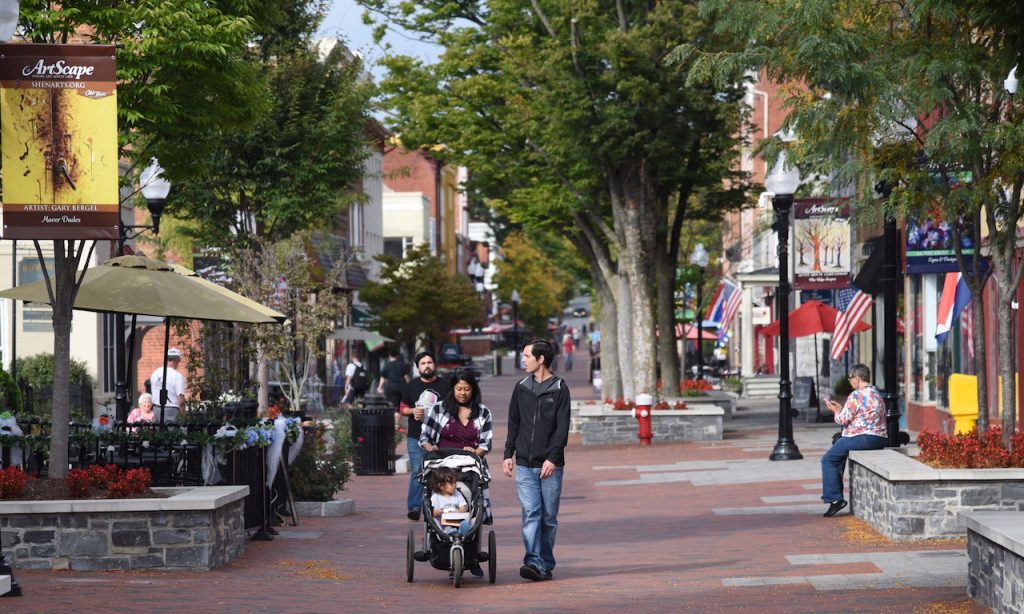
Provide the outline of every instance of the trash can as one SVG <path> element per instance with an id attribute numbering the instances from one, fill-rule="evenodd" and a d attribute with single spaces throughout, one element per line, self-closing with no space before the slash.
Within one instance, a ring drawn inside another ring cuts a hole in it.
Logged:
<path id="1" fill-rule="evenodd" d="M 395 437 L 395 410 L 384 397 L 375 395 L 366 395 L 363 400 L 363 406 L 351 410 L 352 439 L 355 448 L 356 463 L 355 474 L 360 475 L 390 475 L 395 473 L 395 459 L 394 455 Z"/>
<path id="2" fill-rule="evenodd" d="M 502 368 L 503 352 L 496 350 L 492 352 L 492 359 L 493 363 L 492 370 L 492 374 L 495 376 L 502 376 Z"/>

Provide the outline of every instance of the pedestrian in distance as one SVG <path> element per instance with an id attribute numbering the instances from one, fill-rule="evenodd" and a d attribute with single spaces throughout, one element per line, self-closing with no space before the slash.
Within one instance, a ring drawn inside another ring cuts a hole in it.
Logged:
<path id="1" fill-rule="evenodd" d="M 388 350 L 388 360 L 382 369 L 377 392 L 385 397 L 391 406 L 399 407 L 406 382 L 410 382 L 409 367 L 401 358 L 400 354 L 396 349 Z"/>
<path id="2" fill-rule="evenodd" d="M 350 361 L 345 370 L 345 395 L 342 401 L 342 406 L 351 406 L 358 399 L 363 397 L 370 388 L 369 375 L 361 359 L 361 354 L 357 349 L 353 348 L 350 354 Z"/>
<path id="3" fill-rule="evenodd" d="M 571 371 L 573 366 L 575 350 L 576 346 L 573 340 L 572 334 L 567 333 L 563 336 L 562 349 L 564 356 L 564 371 Z"/>
<path id="4" fill-rule="evenodd" d="M 827 407 L 835 413 L 835 422 L 843 426 L 841 436 L 835 438 L 834 443 L 821 459 L 823 490 L 822 500 L 829 505 L 824 517 L 831 517 L 848 505 L 843 496 L 843 475 L 850 450 L 871 450 L 884 448 L 887 443 L 887 432 L 884 403 L 879 392 L 870 382 L 870 370 L 866 365 L 858 363 L 850 368 L 848 378 L 853 390 L 843 406 L 831 399 L 826 400 Z"/>
<path id="5" fill-rule="evenodd" d="M 522 536 L 526 550 L 519 576 L 533 581 L 550 580 L 556 563 L 553 552 L 558 524 L 558 515 L 564 468 L 564 450 L 567 445 L 570 415 L 570 392 L 565 382 L 551 371 L 550 366 L 554 353 L 553 345 L 545 340 L 536 340 L 525 346 L 523 354 L 527 376 L 515 386 L 509 405 L 507 437 L 504 450 L 502 469 L 507 477 L 515 477 L 518 497 L 522 508 Z"/>
<path id="6" fill-rule="evenodd" d="M 177 369 L 182 359 L 182 352 L 177 348 L 171 348 L 167 350 L 166 361 L 166 403 L 162 403 L 161 392 L 164 388 L 164 369 L 163 364 L 154 370 L 149 380 L 153 397 L 157 400 L 157 407 L 155 411 L 159 421 L 168 422 L 176 422 L 181 411 L 181 404 L 184 400 L 186 384 L 184 376 Z"/>
<path id="7" fill-rule="evenodd" d="M 400 414 L 408 417 L 407 436 L 407 451 L 409 459 L 410 476 L 407 494 L 407 517 L 415 522 L 420 519 L 423 495 L 423 487 L 417 478 L 422 468 L 424 452 L 420 445 L 420 440 L 425 412 L 443 399 L 449 388 L 448 382 L 437 375 L 435 357 L 431 351 L 422 351 L 415 356 L 414 360 L 419 376 L 405 384 L 399 406 Z"/>

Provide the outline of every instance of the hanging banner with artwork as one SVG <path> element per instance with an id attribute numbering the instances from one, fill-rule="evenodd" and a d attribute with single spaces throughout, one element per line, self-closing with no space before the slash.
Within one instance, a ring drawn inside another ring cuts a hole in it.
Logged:
<path id="1" fill-rule="evenodd" d="M 63 45 L 1 44 L 0 49 L 0 120 L 2 126 L 3 202 L 3 239 L 117 239 L 119 222 L 118 149 L 115 46 L 109 45 Z"/>
<path id="2" fill-rule="evenodd" d="M 943 219 L 940 211 L 936 209 L 922 220 L 908 219 L 906 225 L 906 274 L 915 274 L 954 272 L 960 271 L 954 246 L 953 231 L 951 224 Z M 965 261 L 970 262 L 975 250 L 972 239 L 973 229 L 969 224 L 961 223 L 960 242 Z"/>
<path id="3" fill-rule="evenodd" d="M 825 290 L 849 287 L 851 275 L 850 270 L 851 262 L 849 208 L 847 199 L 803 198 L 794 200 L 794 216 L 792 253 L 794 264 L 794 286 L 800 290 Z"/>

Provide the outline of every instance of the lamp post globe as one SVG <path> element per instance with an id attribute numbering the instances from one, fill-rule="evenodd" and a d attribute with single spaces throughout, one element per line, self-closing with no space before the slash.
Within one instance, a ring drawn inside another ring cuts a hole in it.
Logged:
<path id="1" fill-rule="evenodd" d="M 788 264 L 789 254 L 788 245 L 789 221 L 794 195 L 800 183 L 799 170 L 787 161 L 786 151 L 782 151 L 772 171 L 766 177 L 764 183 L 766 189 L 773 194 L 772 202 L 776 217 L 775 225 L 778 232 L 778 267 L 779 275 L 777 297 L 777 307 L 780 330 L 779 344 L 780 348 L 779 421 L 778 440 L 770 456 L 770 460 L 798 460 L 803 458 L 793 438 L 792 417 L 792 383 L 790 379 L 789 308 L 790 289 Z"/>
<path id="2" fill-rule="evenodd" d="M 695 246 L 690 258 L 691 263 L 699 268 L 700 274 L 696 289 L 697 297 L 697 303 L 695 313 L 695 318 L 697 322 L 696 362 L 697 370 L 696 379 L 703 380 L 703 366 L 704 368 L 702 347 L 703 339 L 703 322 L 702 293 L 704 274 L 709 261 L 709 256 L 702 242 L 698 242 Z"/>
<path id="3" fill-rule="evenodd" d="M 170 182 L 163 176 L 163 169 L 154 157 L 149 165 L 140 173 L 140 186 L 152 219 L 152 228 L 155 234 L 159 234 L 159 224 L 171 186 Z"/>

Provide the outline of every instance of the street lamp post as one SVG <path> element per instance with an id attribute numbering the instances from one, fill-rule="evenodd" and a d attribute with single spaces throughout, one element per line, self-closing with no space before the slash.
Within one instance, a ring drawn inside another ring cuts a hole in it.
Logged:
<path id="1" fill-rule="evenodd" d="M 899 388 L 897 380 L 897 312 L 896 308 L 899 278 L 899 234 L 895 217 L 892 213 L 885 213 L 883 243 L 885 259 L 882 266 L 881 277 L 885 308 L 883 327 L 883 335 L 885 342 L 883 359 L 885 386 L 883 397 L 886 409 L 887 445 L 893 447 L 899 447 Z M 892 185 L 882 180 L 875 188 L 886 200 L 891 196 Z"/>
<path id="2" fill-rule="evenodd" d="M 703 380 L 703 354 L 702 350 L 703 334 L 702 292 L 705 270 L 709 261 L 709 256 L 702 243 L 698 242 L 695 246 L 690 258 L 690 262 L 699 268 L 700 274 L 696 289 L 697 297 L 697 308 L 695 314 L 698 332 L 696 345 L 697 373 L 696 379 Z"/>
<path id="3" fill-rule="evenodd" d="M 119 216 L 119 233 L 117 249 L 117 256 L 123 256 L 126 241 L 136 238 L 149 229 L 155 234 L 159 234 L 160 221 L 171 185 L 162 175 L 163 170 L 154 157 L 149 166 L 140 173 L 140 184 L 151 218 L 151 224 L 143 225 L 125 225 Z M 116 333 L 115 359 L 116 383 L 115 389 L 116 419 L 123 421 L 127 419 L 130 403 L 127 393 L 128 369 L 131 359 L 126 357 L 125 322 L 123 313 L 116 313 L 114 326 Z"/>
<path id="4" fill-rule="evenodd" d="M 779 275 L 777 297 L 777 306 L 780 325 L 780 364 L 779 425 L 778 440 L 770 456 L 770 460 L 797 460 L 803 458 L 793 438 L 791 402 L 792 394 L 790 375 L 789 315 L 790 290 L 788 265 L 789 255 L 788 248 L 789 218 L 793 202 L 794 194 L 800 183 L 800 176 L 797 167 L 787 164 L 786 151 L 782 151 L 774 167 L 765 179 L 765 188 L 773 194 L 772 202 L 776 217 L 775 225 L 778 233 L 778 265 Z"/>
<path id="5" fill-rule="evenodd" d="M 520 367 L 520 353 L 518 333 L 518 320 L 517 313 L 520 296 L 518 290 L 513 290 L 511 299 L 513 310 L 513 333 L 514 357 L 513 372 L 516 372 Z"/>

